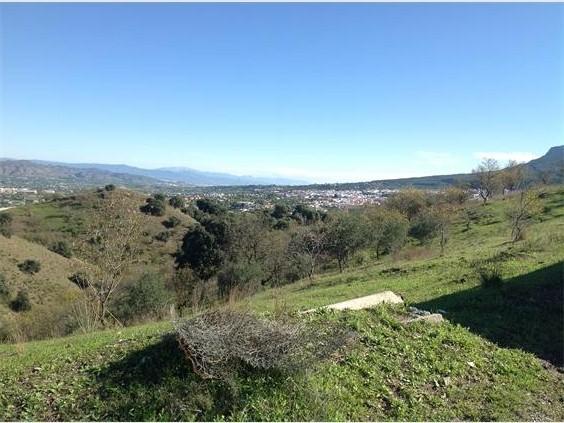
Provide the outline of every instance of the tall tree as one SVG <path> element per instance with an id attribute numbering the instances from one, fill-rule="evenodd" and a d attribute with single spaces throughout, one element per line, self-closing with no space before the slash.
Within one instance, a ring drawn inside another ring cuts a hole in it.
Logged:
<path id="1" fill-rule="evenodd" d="M 330 217 L 325 229 L 326 233 L 325 249 L 329 255 L 337 260 L 339 270 L 341 273 L 349 258 L 365 244 L 366 238 L 363 225 L 358 214 L 347 212 L 338 212 Z"/>
<path id="2" fill-rule="evenodd" d="M 91 309 L 95 319 L 100 324 L 105 325 L 112 316 L 108 309 L 109 303 L 123 280 L 124 275 L 132 264 L 136 262 L 141 253 L 142 231 L 146 217 L 140 212 L 130 197 L 114 190 L 103 199 L 99 199 L 88 225 L 85 238 L 79 243 L 79 256 L 84 260 L 88 275 L 86 283 L 87 291 L 93 303 Z"/>

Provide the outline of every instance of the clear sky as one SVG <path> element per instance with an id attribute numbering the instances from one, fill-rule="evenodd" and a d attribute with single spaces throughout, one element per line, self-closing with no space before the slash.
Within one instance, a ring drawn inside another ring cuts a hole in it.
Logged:
<path id="1" fill-rule="evenodd" d="M 564 4 L 11 4 L 0 4 L 1 93 L 0 156 L 73 162 L 124 163 L 143 167 L 180 166 L 250 175 L 282 175 L 316 181 L 351 181 L 469 171 L 484 154 L 505 160 L 511 156 L 523 161 L 543 154 L 550 146 L 564 144 Z"/>

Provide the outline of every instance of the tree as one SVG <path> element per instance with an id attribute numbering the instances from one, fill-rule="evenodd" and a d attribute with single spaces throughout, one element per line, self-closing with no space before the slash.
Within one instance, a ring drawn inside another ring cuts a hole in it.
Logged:
<path id="1" fill-rule="evenodd" d="M 146 205 L 141 206 L 140 210 L 144 213 L 149 214 L 155 216 L 162 216 L 165 214 L 166 206 L 164 201 L 164 197 L 160 194 L 155 194 L 155 196 L 146 199 Z"/>
<path id="2" fill-rule="evenodd" d="M 13 219 L 11 215 L 12 214 L 10 214 L 6 212 L 2 212 L 1 214 L 0 212 L 0 235 L 2 235 L 7 238 L 11 237 L 12 233 L 12 227 L 11 227 Z"/>
<path id="3" fill-rule="evenodd" d="M 301 223 L 306 225 L 315 223 L 321 220 L 321 216 L 319 212 L 307 206 L 302 204 L 297 204 L 292 213 L 292 218 Z"/>
<path id="4" fill-rule="evenodd" d="M 393 194 L 386 200 L 385 205 L 387 208 L 398 211 L 408 218 L 408 220 L 411 220 L 427 206 L 427 200 L 424 192 L 412 188 L 408 188 Z"/>
<path id="5" fill-rule="evenodd" d="M 366 212 L 365 216 L 367 220 L 368 234 L 368 243 L 375 249 L 377 260 L 384 253 L 390 253 L 400 248 L 406 241 L 409 223 L 406 217 L 398 211 L 393 209 L 388 209 L 378 206 L 369 208 Z"/>
<path id="6" fill-rule="evenodd" d="M 326 234 L 319 225 L 311 225 L 313 226 L 299 228 L 293 235 L 289 243 L 288 248 L 289 255 L 296 260 L 304 259 L 307 276 L 311 279 L 316 271 L 317 265 L 324 252 L 326 244 Z"/>
<path id="7" fill-rule="evenodd" d="M 202 212 L 214 215 L 220 215 L 225 213 L 226 209 L 222 205 L 215 201 L 208 198 L 204 198 L 196 200 L 196 207 Z"/>
<path id="8" fill-rule="evenodd" d="M 72 251 L 71 247 L 67 241 L 63 240 L 62 240 L 54 242 L 49 249 L 53 252 L 54 252 L 62 256 L 67 258 L 71 258 L 72 256 Z"/>
<path id="9" fill-rule="evenodd" d="M 482 199 L 485 205 L 497 190 L 499 186 L 498 171 L 499 173 L 499 164 L 495 159 L 489 158 L 484 158 L 482 161 L 472 172 L 476 175 L 476 179 L 473 184 L 474 188 L 478 190 L 478 194 Z"/>
<path id="10" fill-rule="evenodd" d="M 19 264 L 18 263 L 18 267 L 22 272 L 30 274 L 34 274 L 39 272 L 41 268 L 40 262 L 36 260 L 28 259 L 23 262 Z"/>
<path id="11" fill-rule="evenodd" d="M 325 249 L 328 254 L 337 260 L 339 270 L 341 273 L 350 256 L 364 246 L 366 242 L 366 238 L 363 225 L 358 214 L 354 214 L 349 212 L 340 212 L 331 216 L 330 220 L 325 227 Z"/>
<path id="12" fill-rule="evenodd" d="M 229 236 L 229 254 L 233 262 L 240 258 L 248 264 L 261 259 L 265 251 L 264 245 L 266 239 L 269 235 L 270 225 L 265 215 L 254 213 L 243 213 L 237 215 L 230 227 Z"/>
<path id="13" fill-rule="evenodd" d="M 126 290 L 112 307 L 115 311 L 115 314 L 122 319 L 129 321 L 147 318 L 158 318 L 162 316 L 169 301 L 170 296 L 166 289 L 162 276 L 157 273 L 143 273 L 140 279 L 136 282 L 128 286 Z"/>
<path id="14" fill-rule="evenodd" d="M 167 228 L 173 228 L 179 226 L 182 222 L 179 218 L 175 216 L 171 216 L 166 220 L 161 223 Z"/>
<path id="15" fill-rule="evenodd" d="M 435 210 L 428 209 L 418 215 L 411 223 L 409 230 L 409 235 L 423 243 L 427 242 L 434 238 L 439 232 L 441 224 L 440 220 Z"/>
<path id="16" fill-rule="evenodd" d="M 524 184 L 526 179 L 526 172 L 524 167 L 514 160 L 509 160 L 505 168 L 501 172 L 499 176 L 499 181 L 501 185 L 503 191 L 503 195 L 505 195 L 506 191 L 513 191 L 524 188 Z"/>
<path id="17" fill-rule="evenodd" d="M 276 219 L 282 219 L 288 216 L 289 214 L 289 209 L 286 205 L 282 204 L 275 204 L 272 213 L 270 215 Z"/>
<path id="18" fill-rule="evenodd" d="M 458 187 L 449 187 L 439 193 L 440 201 L 450 204 L 455 205 L 462 205 L 468 200 L 469 196 L 468 191 L 462 188 Z"/>
<path id="19" fill-rule="evenodd" d="M 542 205 L 540 201 L 538 192 L 535 190 L 523 190 L 518 194 L 517 194 L 507 212 L 507 216 L 509 217 L 512 231 L 511 232 L 511 237 L 513 244 L 523 238 L 525 230 L 530 224 L 534 217 L 541 213 L 542 209 Z"/>
<path id="20" fill-rule="evenodd" d="M 437 230 L 439 237 L 439 242 L 441 250 L 441 257 L 444 253 L 444 250 L 448 242 L 449 238 L 449 234 L 450 228 L 452 221 L 453 216 L 456 209 L 453 205 L 448 203 L 436 205 L 433 211 L 437 221 Z"/>
<path id="21" fill-rule="evenodd" d="M 14 300 L 10 301 L 10 308 L 15 312 L 22 312 L 30 310 L 32 306 L 27 292 L 23 290 L 19 290 Z"/>
<path id="22" fill-rule="evenodd" d="M 189 267 L 201 280 L 208 280 L 218 272 L 224 260 L 224 255 L 214 236 L 207 231 L 202 225 L 196 224 L 187 232 L 183 239 L 182 245 L 176 257 L 176 263 L 179 268 Z"/>
<path id="23" fill-rule="evenodd" d="M 179 209 L 179 208 L 183 208 L 185 204 L 183 197 L 179 196 L 174 196 L 169 199 L 169 205 L 174 208 Z"/>
<path id="24" fill-rule="evenodd" d="M 80 256 L 84 259 L 88 283 L 87 292 L 93 304 L 91 308 L 92 316 L 98 324 L 105 325 L 109 322 L 109 318 L 117 320 L 112 314 L 108 307 L 126 272 L 138 259 L 141 253 L 140 246 L 142 240 L 145 217 L 137 211 L 134 204 L 129 197 L 121 196 L 116 192 L 99 202 L 93 211 L 89 224 L 86 229 L 84 238 L 79 243 Z"/>

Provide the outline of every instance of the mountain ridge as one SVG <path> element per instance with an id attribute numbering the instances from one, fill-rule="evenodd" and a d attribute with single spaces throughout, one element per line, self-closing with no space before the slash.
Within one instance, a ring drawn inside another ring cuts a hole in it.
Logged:
<path id="1" fill-rule="evenodd" d="M 312 184 L 286 178 L 262 178 L 250 176 L 240 176 L 217 172 L 209 172 L 180 167 L 165 167 L 153 169 L 145 169 L 123 164 L 75 163 L 67 163 L 38 160 L 17 160 L 1 158 L 0 163 L 0 183 L 6 178 L 26 180 L 28 178 L 57 178 L 64 182 L 77 182 L 92 185 L 111 183 L 134 187 L 145 186 L 160 186 L 168 184 L 180 184 L 184 186 L 204 187 L 241 186 L 255 187 L 276 185 L 297 188 L 340 189 L 395 189 L 407 186 L 426 189 L 433 189 L 460 183 L 470 183 L 474 178 L 473 173 L 463 173 L 444 175 L 435 175 L 359 182 Z M 532 179 L 542 179 L 548 177 L 553 183 L 562 183 L 564 179 L 564 145 L 551 147 L 545 155 L 522 164 Z"/>

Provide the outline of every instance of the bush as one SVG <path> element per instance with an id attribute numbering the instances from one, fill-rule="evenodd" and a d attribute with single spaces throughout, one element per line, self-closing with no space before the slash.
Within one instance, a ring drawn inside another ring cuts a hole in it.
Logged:
<path id="1" fill-rule="evenodd" d="M 67 258 L 71 258 L 72 256 L 72 250 L 70 245 L 66 241 L 62 240 L 58 241 L 51 245 L 50 250 L 62 256 Z"/>
<path id="2" fill-rule="evenodd" d="M 104 189 L 109 192 L 110 191 L 114 191 L 116 187 L 115 186 L 114 184 L 108 184 L 106 185 L 105 185 Z"/>
<path id="3" fill-rule="evenodd" d="M 224 214 L 226 210 L 224 206 L 213 200 L 206 198 L 196 200 L 196 207 L 202 212 L 215 215 L 219 215 Z"/>
<path id="4" fill-rule="evenodd" d="M 169 205 L 173 207 L 174 208 L 183 208 L 185 203 L 183 198 L 180 196 L 174 196 L 169 199 Z"/>
<path id="5" fill-rule="evenodd" d="M 167 303 L 170 301 L 170 295 L 166 289 L 162 276 L 158 274 L 149 273 L 145 273 L 137 282 L 128 286 L 126 290 L 113 305 L 114 313 L 118 318 L 129 322 L 138 320 L 153 319 L 163 317 Z"/>
<path id="6" fill-rule="evenodd" d="M 17 294 L 16 298 L 10 302 L 10 307 L 13 311 L 18 312 L 22 312 L 31 310 L 31 303 L 28 295 L 26 291 L 20 290 Z"/>
<path id="7" fill-rule="evenodd" d="M 477 271 L 480 279 L 481 285 L 486 288 L 491 288 L 500 287 L 503 282 L 502 273 L 499 264 L 492 262 L 485 262 L 479 266 Z"/>
<path id="8" fill-rule="evenodd" d="M 0 213 L 0 235 L 2 235 L 8 238 L 12 236 L 12 230 L 11 226 L 12 222 L 12 217 L 9 213 L 3 212 L 4 213 Z"/>
<path id="9" fill-rule="evenodd" d="M 182 222 L 179 218 L 175 216 L 171 216 L 170 218 L 162 222 L 163 225 L 167 228 L 173 228 L 180 225 Z"/>
<path id="10" fill-rule="evenodd" d="M 187 358 L 191 362 L 194 372 L 203 378 L 231 379 L 241 367 L 246 366 L 256 369 L 289 372 L 302 371 L 311 367 L 322 359 L 327 357 L 353 337 L 351 333 L 333 326 L 321 327 L 307 327 L 304 323 L 268 320 L 258 318 L 248 313 L 225 310 L 219 310 L 206 313 L 182 322 L 175 322 L 178 341 Z"/>
<path id="11" fill-rule="evenodd" d="M 89 285 L 88 275 L 86 273 L 82 272 L 79 272 L 75 273 L 71 276 L 69 278 L 70 281 L 75 284 L 81 289 L 86 289 Z"/>
<path id="12" fill-rule="evenodd" d="M 23 262 L 19 264 L 18 263 L 18 267 L 22 272 L 30 274 L 34 274 L 39 272 L 41 267 L 40 263 L 39 262 L 35 260 L 28 259 Z"/>
<path id="13" fill-rule="evenodd" d="M 418 240 L 422 243 L 428 242 L 437 235 L 440 228 L 440 221 L 437 215 L 431 211 L 425 211 L 416 216 L 412 221 L 412 223 L 409 229 L 409 235 Z"/>
<path id="14" fill-rule="evenodd" d="M 171 235 L 171 232 L 167 231 L 163 231 L 154 236 L 154 239 L 161 242 L 166 242 L 170 239 Z"/>
<path id="15" fill-rule="evenodd" d="M 163 195 L 155 194 L 155 196 L 146 199 L 146 204 L 140 207 L 140 210 L 144 213 L 149 214 L 155 216 L 163 216 L 165 213 L 166 207 Z"/>
<path id="16" fill-rule="evenodd" d="M 0 299 L 5 299 L 9 298 L 10 294 L 10 289 L 8 286 L 4 275 L 0 273 Z"/>

